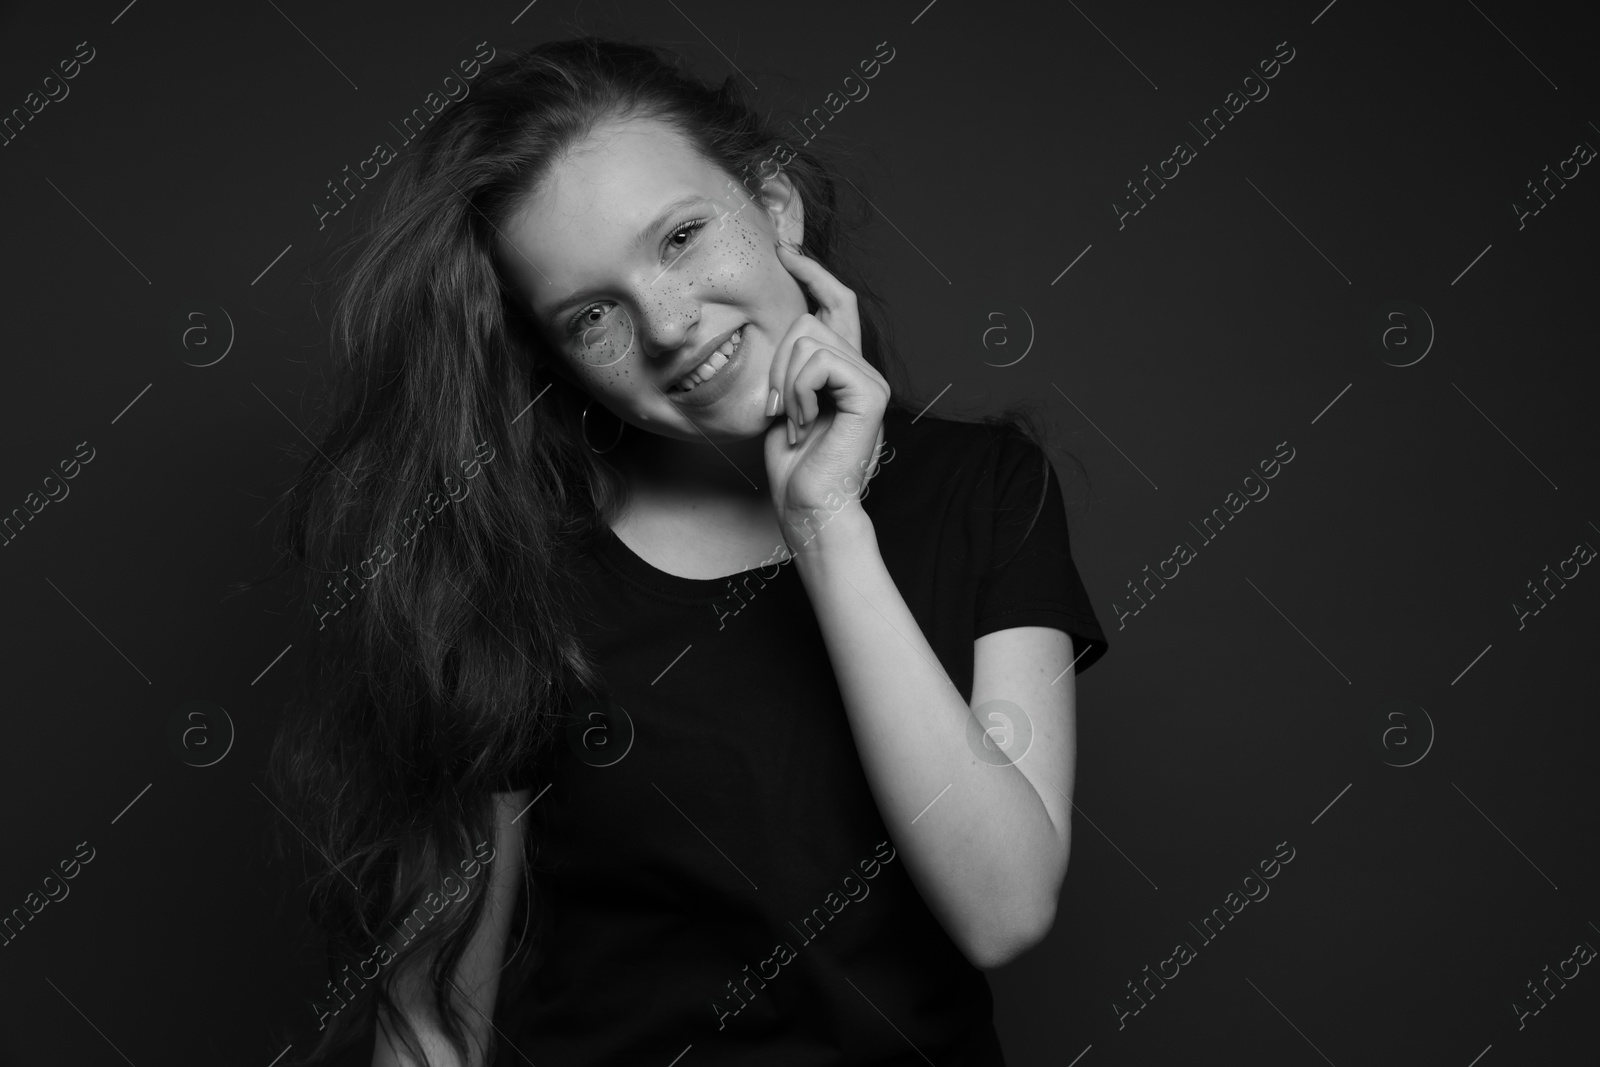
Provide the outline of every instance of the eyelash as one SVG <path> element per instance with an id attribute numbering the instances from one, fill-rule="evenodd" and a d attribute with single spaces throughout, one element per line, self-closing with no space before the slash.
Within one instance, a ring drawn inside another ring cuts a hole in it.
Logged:
<path id="1" fill-rule="evenodd" d="M 668 234 L 669 238 L 688 231 L 691 237 L 706 225 L 707 219 L 695 219 L 682 222 L 671 229 Z M 569 338 L 577 335 L 580 331 L 579 320 L 589 311 L 598 306 L 600 302 L 595 302 L 584 306 L 577 311 L 568 322 L 567 333 Z"/>

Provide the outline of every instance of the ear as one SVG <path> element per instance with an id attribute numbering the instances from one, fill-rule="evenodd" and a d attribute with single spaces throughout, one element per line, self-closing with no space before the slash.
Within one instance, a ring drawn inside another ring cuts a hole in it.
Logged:
<path id="1" fill-rule="evenodd" d="M 760 202 L 773 226 L 778 240 L 797 250 L 804 244 L 804 207 L 801 196 L 788 176 L 780 170 L 777 174 L 763 182 L 760 198 Z"/>

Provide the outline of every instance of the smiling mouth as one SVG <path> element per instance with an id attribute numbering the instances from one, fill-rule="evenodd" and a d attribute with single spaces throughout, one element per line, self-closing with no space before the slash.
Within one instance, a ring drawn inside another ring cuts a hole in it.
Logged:
<path id="1" fill-rule="evenodd" d="M 738 350 L 742 342 L 744 326 L 741 326 L 708 359 L 675 382 L 666 391 L 670 393 L 683 393 L 690 392 L 718 373 Z"/>

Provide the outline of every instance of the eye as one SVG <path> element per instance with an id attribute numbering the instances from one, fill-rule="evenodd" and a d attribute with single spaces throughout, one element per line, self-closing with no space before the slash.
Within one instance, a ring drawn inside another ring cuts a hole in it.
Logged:
<path id="1" fill-rule="evenodd" d="M 567 325 L 567 333 L 570 338 L 584 331 L 604 324 L 607 311 L 610 306 L 608 302 L 596 302 L 581 308 L 569 321 Z"/>
<path id="2" fill-rule="evenodd" d="M 668 240 L 670 246 L 681 250 L 686 249 L 694 236 L 705 224 L 704 219 L 684 223 L 674 228 L 669 235 Z M 678 243 L 681 237 L 684 243 Z"/>
<path id="3" fill-rule="evenodd" d="M 582 308 L 568 321 L 566 331 L 569 338 L 575 337 L 588 330 L 605 325 L 608 310 L 615 306 L 608 302 L 591 303 Z M 674 262 L 692 247 L 696 234 L 707 224 L 704 218 L 678 224 L 670 231 L 667 238 L 666 246 L 678 252 Z"/>

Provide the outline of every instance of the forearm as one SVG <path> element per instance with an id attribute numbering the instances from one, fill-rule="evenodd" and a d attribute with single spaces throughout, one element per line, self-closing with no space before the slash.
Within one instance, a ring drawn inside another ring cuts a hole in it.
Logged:
<path id="1" fill-rule="evenodd" d="M 468 1030 L 471 1060 L 464 1061 L 449 1040 L 420 980 L 414 980 L 395 993 L 426 1058 L 419 1062 L 395 1033 L 380 1022 L 374 1048 L 373 1067 L 484 1067 L 486 1062 L 481 1051 L 488 1047 L 494 998 L 498 988 L 498 975 L 491 977 L 488 983 L 475 985 L 469 980 L 465 969 L 458 970 L 456 984 L 463 993 L 473 992 L 469 1006 L 458 994 L 452 994 L 463 1011 Z"/>
<path id="2" fill-rule="evenodd" d="M 1034 785 L 1017 767 L 980 761 L 967 742 L 975 720 L 970 707 L 948 678 L 884 565 L 870 519 L 854 504 L 837 514 L 797 556 L 796 565 L 818 620 L 867 777 L 883 818 L 931 910 L 974 963 L 990 967 L 1011 957 L 1019 945 L 1031 944 L 1048 929 L 1067 859 L 1068 827 L 1057 827 Z"/>
<path id="3" fill-rule="evenodd" d="M 401 1046 L 397 1036 L 391 1044 L 386 1028 L 379 1026 L 372 1067 L 463 1067 L 460 1057 L 444 1035 L 436 1020 L 420 1021 L 415 1012 L 408 1012 L 416 1037 L 427 1058 L 420 1062 Z"/>
<path id="4" fill-rule="evenodd" d="M 447 1039 L 432 1002 L 425 970 L 432 960 L 422 960 L 395 977 L 390 987 L 427 1059 L 419 1063 L 397 1035 L 379 1020 L 372 1067 L 485 1067 L 484 1049 L 489 1047 L 506 943 L 523 873 L 523 830 L 512 821 L 527 806 L 530 790 L 494 795 L 495 843 L 488 865 L 488 897 L 481 917 L 456 968 L 451 995 L 468 1030 L 471 1059 L 465 1063 Z"/>

